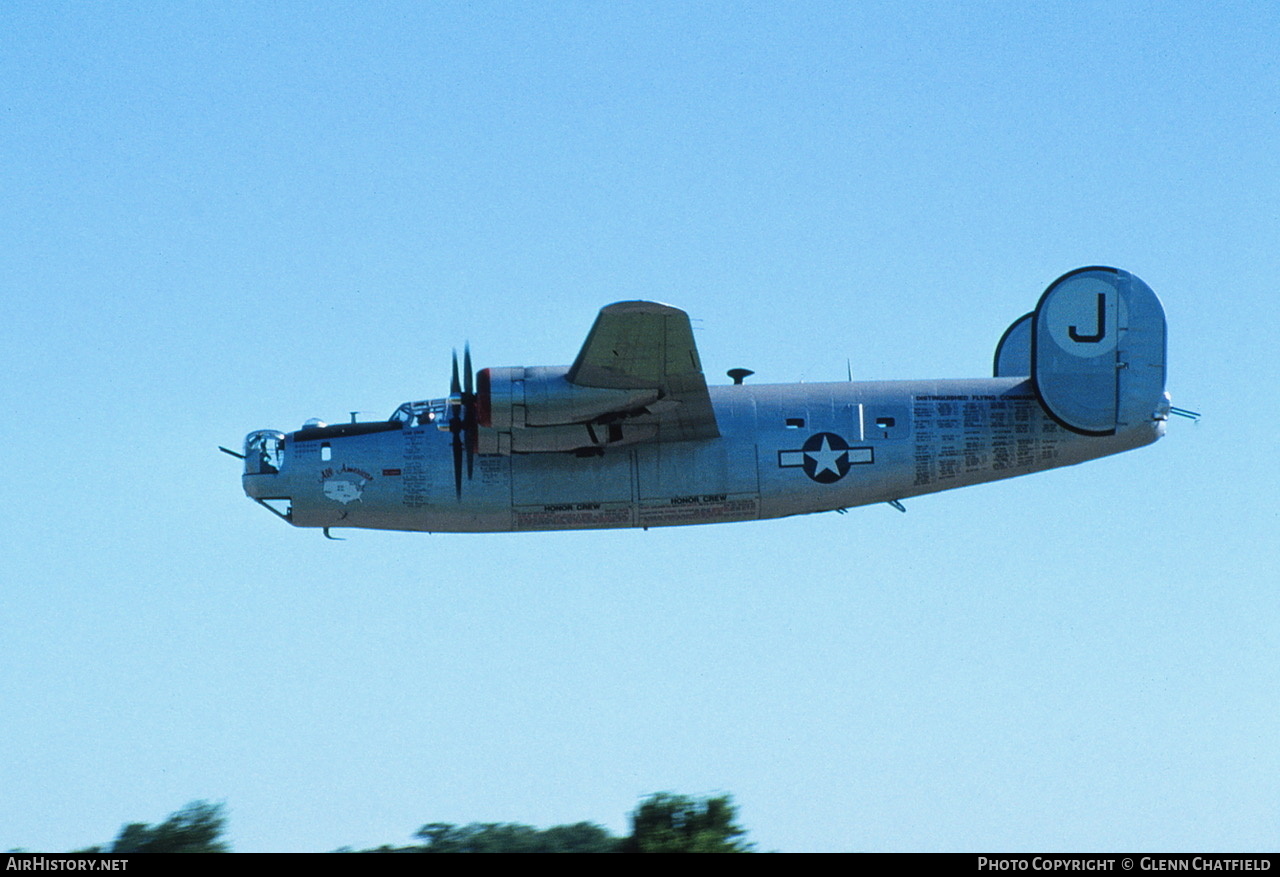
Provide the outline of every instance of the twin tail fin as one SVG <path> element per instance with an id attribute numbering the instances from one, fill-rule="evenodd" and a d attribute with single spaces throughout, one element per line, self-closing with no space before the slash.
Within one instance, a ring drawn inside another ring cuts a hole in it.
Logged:
<path id="1" fill-rule="evenodd" d="M 994 365 L 995 376 L 1029 376 L 1042 407 L 1056 422 L 1079 434 L 1104 436 L 1152 421 L 1165 398 L 1166 356 L 1166 321 L 1158 296 L 1141 280 L 1128 272 L 1108 267 L 1085 267 L 1062 276 L 1046 289 L 1034 311 L 1012 323 L 997 346 Z"/>

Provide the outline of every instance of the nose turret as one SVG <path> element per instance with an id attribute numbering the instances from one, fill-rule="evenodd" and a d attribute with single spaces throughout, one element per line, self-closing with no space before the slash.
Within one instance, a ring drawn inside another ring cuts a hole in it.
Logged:
<path id="1" fill-rule="evenodd" d="M 246 436 L 244 447 L 244 471 L 242 482 L 246 495 L 257 501 L 280 496 L 280 472 L 284 465 L 285 434 L 276 430 L 258 430 Z"/>
<path id="2" fill-rule="evenodd" d="M 242 482 L 246 495 L 286 521 L 292 523 L 292 501 L 286 477 L 281 474 L 285 461 L 286 435 L 278 430 L 258 430 L 246 436 L 244 447 L 244 471 Z"/>
<path id="3" fill-rule="evenodd" d="M 246 437 L 244 447 L 245 475 L 273 475 L 278 474 L 283 464 L 283 453 L 285 438 L 284 433 L 274 430 L 259 430 L 251 433 Z"/>

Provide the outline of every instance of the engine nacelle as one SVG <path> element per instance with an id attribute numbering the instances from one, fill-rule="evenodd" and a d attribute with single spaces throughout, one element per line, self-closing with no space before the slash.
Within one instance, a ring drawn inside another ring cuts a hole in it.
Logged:
<path id="1" fill-rule="evenodd" d="M 485 368 L 477 374 L 477 453 L 498 454 L 574 451 L 645 440 L 656 434 L 656 426 L 623 423 L 627 418 L 643 415 L 647 406 L 659 399 L 659 391 L 649 388 L 627 390 L 585 387 L 570 383 L 566 378 L 568 367 Z"/>

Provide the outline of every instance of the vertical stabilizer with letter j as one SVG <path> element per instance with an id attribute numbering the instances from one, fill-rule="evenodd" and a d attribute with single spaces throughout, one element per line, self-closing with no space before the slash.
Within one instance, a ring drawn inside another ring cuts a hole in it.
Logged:
<path id="1" fill-rule="evenodd" d="M 1049 286 L 1033 312 L 1014 322 L 997 348 L 995 366 L 996 375 L 1029 374 L 1043 408 L 1055 421 L 1078 434 L 1108 436 L 1154 420 L 1165 400 L 1166 326 L 1162 305 L 1152 289 L 1130 273 L 1110 267 L 1087 267 L 1066 274 Z"/>

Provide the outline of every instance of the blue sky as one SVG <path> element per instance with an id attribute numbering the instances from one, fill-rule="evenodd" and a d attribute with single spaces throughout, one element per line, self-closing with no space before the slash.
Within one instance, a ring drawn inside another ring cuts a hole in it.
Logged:
<path id="1" fill-rule="evenodd" d="M 600 822 L 623 833 L 626 813 L 648 792 L 734 793 L 753 841 L 775 850 L 1271 850 L 1280 834 L 1279 514 L 1269 396 L 1280 378 L 1275 282 L 1280 273 L 1280 10 L 1272 3 L 566 4 L 7 4 L 0 12 L 0 270 L 5 523 L 0 544 L 0 847 L 59 850 L 110 840 L 125 821 L 156 821 L 194 798 L 226 802 L 236 850 L 283 851 L 401 843 L 426 821 Z M 399 402 L 445 394 L 450 350 L 469 338 L 479 367 L 569 363 L 601 305 L 630 297 L 664 300 L 690 311 L 707 375 L 746 365 L 767 381 L 862 379 L 985 376 L 999 335 L 1061 273 L 1086 264 L 1116 264 L 1150 283 L 1166 305 L 1173 403 L 1205 412 L 1153 447 L 1079 467 L 848 514 L 674 530 L 463 536 L 355 532 L 342 544 L 282 524 L 242 497 L 236 462 L 215 451 L 253 429 L 386 416 Z"/>

